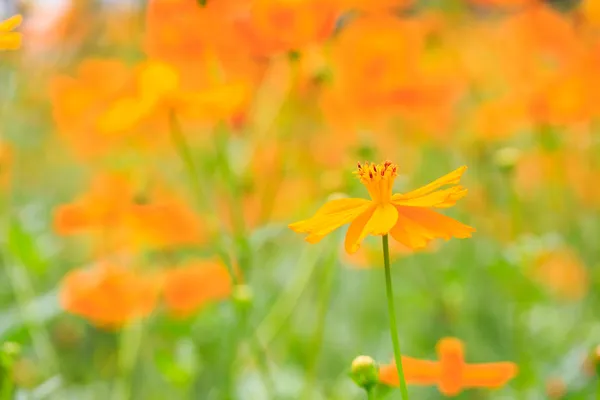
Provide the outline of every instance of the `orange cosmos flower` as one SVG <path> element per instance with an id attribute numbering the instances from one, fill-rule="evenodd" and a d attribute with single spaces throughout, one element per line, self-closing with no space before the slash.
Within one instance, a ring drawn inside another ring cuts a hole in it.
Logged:
<path id="1" fill-rule="evenodd" d="M 477 5 L 484 6 L 505 7 L 509 8 L 514 9 L 541 3 L 541 0 L 469 0 L 469 2 Z"/>
<path id="2" fill-rule="evenodd" d="M 23 19 L 21 15 L 16 15 L 0 22 L 0 50 L 15 50 L 20 48 L 22 41 L 22 37 L 21 33 L 11 32 L 21 24 Z"/>
<path id="3" fill-rule="evenodd" d="M 411 249 L 424 248 L 432 239 L 441 238 L 448 240 L 452 237 L 463 238 L 471 237 L 475 229 L 431 210 L 435 208 L 449 208 L 467 194 L 467 190 L 458 184 L 462 175 L 467 170 L 464 166 L 423 187 L 405 194 L 392 194 L 392 187 L 398 171 L 398 166 L 387 161 L 381 164 L 358 164 L 357 174 L 360 180 L 368 189 L 371 200 L 353 198 L 333 200 L 324 205 L 312 218 L 291 224 L 289 227 L 296 232 L 309 234 L 306 239 L 309 243 L 317 243 L 332 231 L 350 222 L 345 241 L 345 248 L 348 253 L 353 253 L 358 250 L 363 239 L 369 235 L 385 235 L 390 234 L 393 238 Z M 450 188 L 440 189 L 447 185 L 454 185 Z"/>
<path id="4" fill-rule="evenodd" d="M 230 296 L 232 287 L 231 278 L 229 273 L 224 265 L 217 261 L 206 261 L 192 261 L 180 267 L 167 271 L 165 275 L 164 292 L 164 300 L 168 308 L 175 316 L 182 317 L 186 317 L 199 309 L 209 302 L 226 299 Z"/>
<path id="5" fill-rule="evenodd" d="M 54 228 L 57 233 L 64 236 L 86 233 L 96 234 L 103 243 L 105 250 L 112 250 L 116 247 L 139 248 L 162 248 L 202 243 L 206 237 L 198 217 L 182 199 L 166 191 L 155 190 L 147 193 L 138 193 L 133 183 L 125 176 L 114 174 L 98 175 L 92 183 L 90 190 L 71 203 L 58 206 L 54 213 Z"/>
<path id="6" fill-rule="evenodd" d="M 12 153 L 12 149 L 4 142 L 0 141 L 0 190 L 8 186 L 11 180 L 12 172 L 12 162 L 13 158 Z"/>
<path id="7" fill-rule="evenodd" d="M 60 235 L 72 235 L 92 231 L 100 231 L 111 230 L 122 225 L 129 211 L 131 199 L 133 199 L 134 195 L 131 185 L 124 176 L 116 175 L 98 175 L 92 183 L 89 191 L 71 203 L 58 206 L 54 213 L 54 230 Z"/>
<path id="8" fill-rule="evenodd" d="M 500 388 L 517 375 L 518 369 L 513 362 L 499 362 L 479 364 L 469 364 L 464 361 L 464 346 L 460 340 L 453 338 L 444 338 L 438 342 L 437 349 L 439 361 L 422 360 L 409 357 L 402 357 L 402 364 L 407 384 L 422 385 L 437 385 L 441 393 L 447 396 L 455 396 L 461 393 L 466 388 Z M 380 382 L 387 385 L 398 386 L 399 382 L 395 364 L 381 366 L 380 371 Z"/>
<path id="9" fill-rule="evenodd" d="M 535 259 L 530 272 L 532 278 L 542 284 L 553 294 L 562 299 L 576 301 L 584 297 L 588 290 L 589 285 L 589 281 L 587 269 L 583 262 L 577 254 L 568 248 L 561 249 L 543 252 Z"/>
<path id="10" fill-rule="evenodd" d="M 146 316 L 152 312 L 159 294 L 160 282 L 155 275 L 141 275 L 120 265 L 108 264 L 98 264 L 89 269 L 80 269 L 72 271 L 63 279 L 60 291 L 60 302 L 65 311 L 84 317 L 97 326 L 108 328 L 117 328 L 134 319 Z"/>
<path id="11" fill-rule="evenodd" d="M 434 133 L 447 131 L 454 115 L 453 109 L 463 92 L 463 83 L 452 49 L 442 44 L 434 51 L 427 47 L 428 37 L 442 37 L 436 33 L 441 19 L 432 13 L 404 20 L 385 14 L 374 14 L 353 20 L 336 37 L 331 49 L 331 83 L 323 93 L 321 100 L 325 116 L 332 125 L 344 127 L 345 132 L 359 126 L 381 124 L 385 125 L 398 116 L 417 130 Z"/>
<path id="12" fill-rule="evenodd" d="M 237 19 L 236 23 L 239 30 L 242 34 L 240 38 L 245 41 L 254 54 L 267 56 L 274 53 L 295 50 L 299 50 L 308 45 L 324 41 L 333 33 L 338 15 L 337 0 L 252 0 L 250 10 L 247 16 Z"/>
<path id="13" fill-rule="evenodd" d="M 415 4 L 415 0 L 372 0 L 367 2 L 362 0 L 338 0 L 338 3 L 346 10 L 356 10 L 369 13 L 388 12 L 392 12 L 413 6 Z"/>

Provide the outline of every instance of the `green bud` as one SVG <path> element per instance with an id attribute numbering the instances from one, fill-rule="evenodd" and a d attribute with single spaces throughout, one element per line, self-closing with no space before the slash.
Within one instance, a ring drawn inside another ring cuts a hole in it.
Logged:
<path id="1" fill-rule="evenodd" d="M 21 347 L 18 343 L 12 342 L 4 342 L 1 349 L 2 353 L 9 357 L 13 358 L 13 359 L 20 355 L 21 351 Z"/>
<path id="2" fill-rule="evenodd" d="M 247 307 L 252 304 L 253 298 L 253 294 L 252 290 L 249 285 L 243 284 L 237 284 L 233 289 L 232 293 L 232 297 L 235 302 L 242 307 Z"/>
<path id="3" fill-rule="evenodd" d="M 494 161 L 495 165 L 499 167 L 503 172 L 511 172 L 514 168 L 518 162 L 521 156 L 521 152 L 519 149 L 511 147 L 506 147 L 498 150 L 494 155 Z"/>
<path id="4" fill-rule="evenodd" d="M 351 371 L 350 375 L 354 382 L 360 387 L 368 391 L 369 390 L 378 383 L 379 377 L 379 369 L 378 365 L 372 357 L 361 355 L 354 359 L 351 366 Z"/>
<path id="5" fill-rule="evenodd" d="M 600 345 L 599 345 L 594 348 L 594 349 L 591 355 L 591 359 L 594 370 L 597 376 L 600 377 Z"/>

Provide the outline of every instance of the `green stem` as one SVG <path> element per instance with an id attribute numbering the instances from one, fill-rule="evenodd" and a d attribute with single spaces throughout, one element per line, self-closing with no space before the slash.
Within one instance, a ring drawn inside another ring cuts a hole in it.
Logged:
<path id="1" fill-rule="evenodd" d="M 264 383 L 267 396 L 270 399 L 275 399 L 276 395 L 275 384 L 271 373 L 266 355 L 266 350 L 261 345 L 258 339 L 254 333 L 250 331 L 250 325 L 248 319 L 248 310 L 237 307 L 243 327 L 242 327 L 244 334 L 249 339 L 249 344 L 254 355 L 255 360 L 257 364 L 258 370 Z"/>
<path id="2" fill-rule="evenodd" d="M 214 210 L 209 201 L 208 191 L 200 184 L 201 180 L 201 174 L 194 160 L 193 154 L 184 134 L 179 121 L 175 112 L 171 111 L 169 114 L 169 122 L 171 139 L 178 154 L 185 167 L 188 177 L 188 179 L 199 208 L 203 210 L 209 209 Z M 228 268 L 233 284 L 237 284 L 238 279 L 227 251 L 223 242 L 222 235 L 216 235 L 216 247 L 218 252 Z M 214 232 L 218 232 L 222 231 L 220 222 L 216 214 L 212 212 L 205 213 L 204 217 L 210 231 Z"/>
<path id="3" fill-rule="evenodd" d="M 386 233 L 382 238 L 386 284 L 386 290 L 389 316 L 390 320 L 390 331 L 393 345 L 395 362 L 398 375 L 399 376 L 400 390 L 402 394 L 402 400 L 409 400 L 408 391 L 403 370 L 400 343 L 399 343 L 397 327 L 394 305 L 394 299 L 391 274 L 389 255 L 388 235 Z"/>
<path id="4" fill-rule="evenodd" d="M 307 379 L 303 391 L 302 398 L 307 400 L 311 399 L 312 395 L 311 389 L 314 385 L 315 381 L 319 356 L 321 352 L 327 317 L 327 312 L 329 308 L 337 263 L 336 262 L 336 253 L 332 252 L 327 261 L 322 275 L 322 279 L 319 302 L 319 306 L 317 326 L 315 330 L 312 345 L 309 353 L 311 356 L 307 370 Z"/>
<path id="5" fill-rule="evenodd" d="M 600 400 L 600 376 L 598 376 L 597 383 L 596 396 L 596 400 Z"/>
<path id="6" fill-rule="evenodd" d="M 142 344 L 143 326 L 142 321 L 134 321 L 123 328 L 119 337 L 118 366 L 120 377 L 116 383 L 115 389 L 114 398 L 126 400 L 132 397 L 133 381 L 133 377 Z"/>
<path id="7" fill-rule="evenodd" d="M 375 400 L 376 398 L 374 387 L 372 387 L 367 390 L 366 389 L 367 395 L 367 399 L 370 400 Z"/>

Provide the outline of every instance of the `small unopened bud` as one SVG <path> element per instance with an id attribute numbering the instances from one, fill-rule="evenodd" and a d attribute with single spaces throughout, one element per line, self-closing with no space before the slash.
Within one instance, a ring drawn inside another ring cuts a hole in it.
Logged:
<path id="1" fill-rule="evenodd" d="M 596 346 L 592 351 L 591 350 L 585 358 L 582 367 L 583 372 L 590 377 L 595 375 L 600 377 L 600 346 Z"/>
<path id="2" fill-rule="evenodd" d="M 594 348 L 590 357 L 592 363 L 593 369 L 598 377 L 600 377 L 600 345 L 599 345 Z"/>
<path id="3" fill-rule="evenodd" d="M 13 360 L 18 357 L 21 353 L 21 347 L 22 346 L 17 343 L 13 342 L 5 342 L 2 346 L 2 354 L 9 358 L 13 359 Z"/>
<path id="4" fill-rule="evenodd" d="M 233 300 L 239 305 L 243 307 L 247 307 L 252 304 L 253 299 L 253 295 L 252 290 L 249 285 L 243 284 L 239 284 L 234 286 L 233 290 L 232 295 Z"/>
<path id="5" fill-rule="evenodd" d="M 362 355 L 354 359 L 351 366 L 351 377 L 356 384 L 365 390 L 369 390 L 378 383 L 379 375 L 379 368 L 374 359 L 368 356 Z"/>
<path id="6" fill-rule="evenodd" d="M 546 383 L 546 394 L 550 400 L 561 399 L 567 392 L 567 388 L 565 382 L 561 379 L 556 377 L 549 379 Z"/>
<path id="7" fill-rule="evenodd" d="M 510 172 L 515 167 L 521 156 L 521 152 L 519 149 L 511 147 L 506 147 L 498 150 L 494 155 L 494 162 L 502 171 L 506 172 Z"/>

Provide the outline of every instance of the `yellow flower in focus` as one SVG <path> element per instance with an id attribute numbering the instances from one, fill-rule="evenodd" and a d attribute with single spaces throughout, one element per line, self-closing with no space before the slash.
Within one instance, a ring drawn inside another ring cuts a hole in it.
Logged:
<path id="1" fill-rule="evenodd" d="M 0 22 L 0 50 L 15 50 L 21 47 L 22 39 L 22 34 L 17 32 L 11 32 L 16 28 L 22 23 L 22 15 L 16 15 Z"/>
<path id="2" fill-rule="evenodd" d="M 452 237 L 463 238 L 471 237 L 475 229 L 436 212 L 432 209 L 450 207 L 467 194 L 467 189 L 458 184 L 462 175 L 467 170 L 464 166 L 418 189 L 405 194 L 392 194 L 392 187 L 398 172 L 398 166 L 389 161 L 379 164 L 358 164 L 358 171 L 355 172 L 370 194 L 371 200 L 353 198 L 332 200 L 321 207 L 312 218 L 294 223 L 288 226 L 297 233 L 308 233 L 306 240 L 310 243 L 317 243 L 329 233 L 345 224 L 350 223 L 345 240 L 345 248 L 348 253 L 353 253 L 358 250 L 363 239 L 369 235 L 384 235 L 389 234 L 397 241 L 411 249 L 419 249 L 425 247 L 434 238 L 443 238 L 447 240 Z M 452 187 L 442 189 L 447 184 Z"/>

